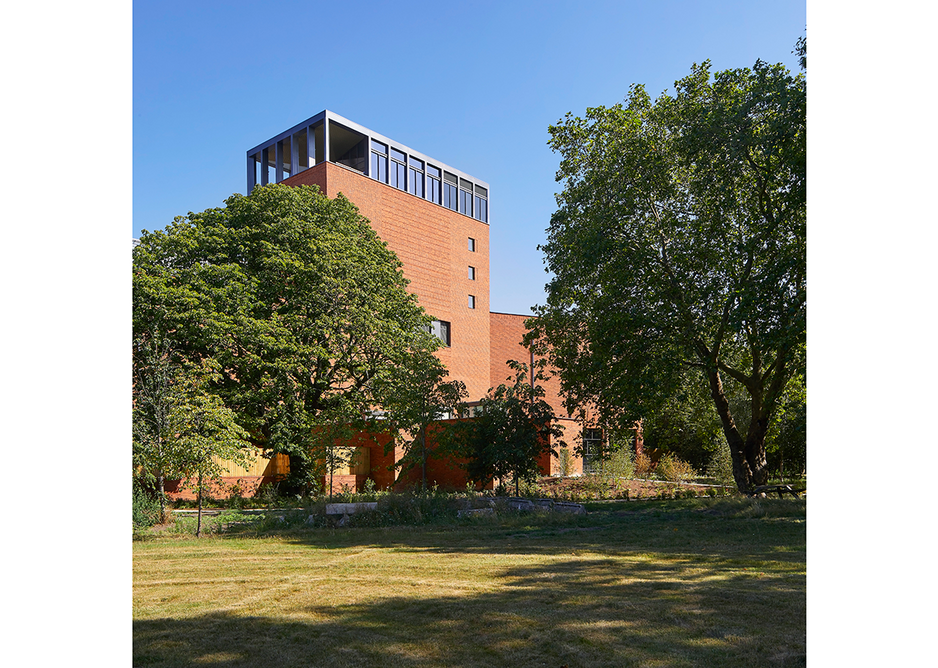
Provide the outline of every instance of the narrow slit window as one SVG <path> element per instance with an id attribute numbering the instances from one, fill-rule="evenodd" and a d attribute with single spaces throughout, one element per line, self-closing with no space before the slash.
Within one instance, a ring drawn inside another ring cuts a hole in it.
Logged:
<path id="1" fill-rule="evenodd" d="M 458 211 L 468 216 L 472 216 L 472 207 L 473 203 L 472 188 L 472 183 L 464 179 L 459 179 L 459 206 Z"/>
<path id="2" fill-rule="evenodd" d="M 288 179 L 291 175 L 291 142 L 290 137 L 286 139 L 278 142 L 281 150 L 281 168 L 282 180 Z"/>
<path id="3" fill-rule="evenodd" d="M 473 295 L 468 295 L 468 308 L 473 309 L 477 308 L 476 307 L 476 297 Z"/>
<path id="4" fill-rule="evenodd" d="M 471 280 L 476 280 L 476 271 L 475 267 L 469 265 L 468 270 L 468 279 Z"/>
<path id="5" fill-rule="evenodd" d="M 476 240 L 472 237 L 468 238 L 468 249 L 471 253 L 476 251 Z"/>
<path id="6" fill-rule="evenodd" d="M 261 184 L 261 178 L 262 158 L 260 153 L 252 155 L 253 169 L 254 176 L 253 179 L 254 185 L 256 186 Z"/>
<path id="7" fill-rule="evenodd" d="M 487 198 L 488 194 L 486 188 L 477 185 L 475 186 L 474 209 L 474 217 L 482 222 L 488 222 L 488 202 Z"/>
<path id="8" fill-rule="evenodd" d="M 303 129 L 294 135 L 294 143 L 297 155 L 297 173 L 301 172 L 309 168 L 308 143 L 307 129 Z"/>

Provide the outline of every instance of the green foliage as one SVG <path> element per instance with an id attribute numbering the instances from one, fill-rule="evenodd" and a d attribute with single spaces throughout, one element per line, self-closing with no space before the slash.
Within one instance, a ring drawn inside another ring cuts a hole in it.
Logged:
<path id="1" fill-rule="evenodd" d="M 574 464 L 572 455 L 569 447 L 565 446 L 559 448 L 558 457 L 561 477 L 566 477 L 572 474 Z"/>
<path id="2" fill-rule="evenodd" d="M 135 478 L 153 487 L 160 507 L 160 519 L 164 518 L 166 510 L 165 481 L 182 476 L 181 463 L 185 455 L 173 437 L 171 414 L 180 368 L 169 340 L 162 336 L 158 329 L 134 340 L 133 353 L 133 389 L 134 405 L 132 417 L 132 458 Z"/>
<path id="3" fill-rule="evenodd" d="M 705 383 L 701 382 L 701 374 L 695 370 L 686 370 L 675 393 L 643 419 L 644 446 L 677 456 L 697 468 L 703 468 L 720 442 L 726 440 L 721 431 L 720 421 Z"/>
<path id="4" fill-rule="evenodd" d="M 807 409 L 805 375 L 796 375 L 789 382 L 779 404 L 779 408 L 775 415 L 766 440 L 767 457 L 769 468 L 783 477 L 799 476 L 806 471 L 806 438 L 807 434 L 806 415 Z"/>
<path id="5" fill-rule="evenodd" d="M 715 480 L 716 483 L 722 485 L 732 485 L 734 481 L 733 474 L 733 467 L 732 456 L 727 442 L 721 441 L 718 447 L 713 453 L 706 469 L 707 476 Z"/>
<path id="6" fill-rule="evenodd" d="M 220 478 L 227 470 L 221 462 L 226 460 L 245 466 L 249 460 L 249 451 L 245 449 L 248 434 L 235 421 L 234 413 L 225 407 L 220 397 L 205 393 L 203 389 L 203 381 L 188 379 L 185 384 L 180 383 L 171 400 L 170 413 L 171 437 L 181 455 L 177 465 L 184 479 L 198 478 L 202 483 Z"/>
<path id="7" fill-rule="evenodd" d="M 161 518 L 161 510 L 159 502 L 155 495 L 146 489 L 135 476 L 133 483 L 132 498 L 132 518 L 134 528 L 143 528 L 150 527 L 160 522 Z"/>
<path id="8" fill-rule="evenodd" d="M 633 86 L 624 105 L 590 108 L 583 119 L 569 114 L 550 130 L 550 146 L 562 156 L 557 177 L 564 185 L 544 246 L 547 268 L 554 276 L 549 285 L 547 304 L 538 308 L 531 341 L 559 370 L 567 406 L 595 405 L 604 423 L 625 430 L 636 420 L 656 414 L 679 391 L 690 367 L 710 396 L 733 454 L 736 484 L 743 490 L 766 479 L 765 436 L 788 380 L 803 370 L 805 335 L 805 187 L 805 76 L 793 76 L 782 66 L 757 62 L 753 68 L 712 73 L 707 61 L 675 84 L 675 92 L 652 100 L 642 86 Z M 748 397 L 749 421 L 736 420 L 728 398 L 737 390 Z"/>
<path id="9" fill-rule="evenodd" d="M 631 479 L 634 474 L 634 458 L 629 444 L 620 444 L 612 446 L 606 458 L 601 462 L 600 469 L 600 477 L 606 480 L 612 485 L 614 489 L 617 489 L 621 479 Z"/>
<path id="10" fill-rule="evenodd" d="M 399 261 L 345 196 L 329 200 L 315 188 L 274 185 L 256 188 L 249 196 L 233 195 L 223 207 L 179 217 L 164 231 L 143 234 L 133 254 L 134 339 L 168 337 L 178 357 L 194 364 L 209 360 L 218 372 L 205 389 L 228 407 L 256 445 L 290 455 L 296 489 L 307 492 L 325 448 L 335 446 L 328 429 L 340 425 L 363 430 L 375 425 L 367 415 L 399 390 L 400 370 L 427 365 L 439 342 L 426 330 L 430 320 L 407 290 Z"/>
<path id="11" fill-rule="evenodd" d="M 516 372 L 515 382 L 511 385 L 502 384 L 484 397 L 476 408 L 472 419 L 459 422 L 451 426 L 443 437 L 449 445 L 451 451 L 465 458 L 467 472 L 470 478 L 484 486 L 495 478 L 506 479 L 510 477 L 514 482 L 518 495 L 521 481 L 535 479 L 539 473 L 537 459 L 544 453 L 553 452 L 548 438 L 561 436 L 562 432 L 554 423 L 554 411 L 544 399 L 544 388 L 537 383 L 543 380 L 543 362 L 537 363 L 533 384 L 528 381 L 528 365 L 512 361 L 508 363 Z"/>
<path id="12" fill-rule="evenodd" d="M 415 359 L 412 365 L 399 367 L 386 378 L 390 388 L 382 394 L 386 397 L 383 407 L 386 412 L 387 426 L 390 431 L 400 433 L 404 438 L 404 456 L 396 463 L 401 475 L 413 468 L 421 467 L 421 489 L 427 489 L 426 473 L 428 460 L 442 447 L 445 454 L 445 439 L 441 439 L 435 448 L 428 437 L 428 430 L 434 422 L 457 413 L 460 402 L 467 396 L 465 385 L 460 381 L 443 381 L 448 374 L 444 365 L 433 355 Z M 396 444 L 392 441 L 386 447 L 386 454 Z"/>
<path id="13" fill-rule="evenodd" d="M 203 360 L 203 366 L 197 367 L 180 361 L 170 341 L 157 329 L 141 335 L 134 343 L 134 359 L 133 464 L 140 477 L 155 488 L 162 519 L 166 507 L 164 483 L 167 479 L 197 479 L 201 496 L 204 481 L 215 480 L 224 472 L 218 460 L 223 459 L 243 463 L 247 462 L 247 453 L 241 448 L 246 445 L 247 434 L 235 423 L 233 413 L 225 407 L 219 397 L 206 393 L 205 387 L 217 374 L 210 369 L 211 360 Z"/>

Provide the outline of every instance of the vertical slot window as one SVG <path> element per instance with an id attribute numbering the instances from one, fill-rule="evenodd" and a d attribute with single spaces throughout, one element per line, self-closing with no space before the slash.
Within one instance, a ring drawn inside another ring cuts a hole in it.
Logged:
<path id="1" fill-rule="evenodd" d="M 422 198 L 424 197 L 424 165 L 423 161 L 416 159 L 412 156 L 408 158 L 408 192 Z"/>
<path id="2" fill-rule="evenodd" d="M 468 270 L 468 279 L 471 280 L 476 280 L 476 271 L 475 267 L 469 265 Z"/>
<path id="3" fill-rule="evenodd" d="M 371 166 L 371 177 L 383 183 L 388 183 L 388 165 L 387 146 L 379 142 L 372 141 Z"/>
<path id="4" fill-rule="evenodd" d="M 311 158 L 314 158 L 313 165 L 321 163 L 325 160 L 324 124 L 320 122 L 311 128 Z"/>
<path id="5" fill-rule="evenodd" d="M 476 297 L 473 295 L 468 295 L 468 308 L 471 309 L 475 309 L 476 307 Z"/>
<path id="6" fill-rule="evenodd" d="M 441 204 L 441 170 L 428 164 L 426 169 L 427 183 L 427 199 L 437 204 Z"/>
<path id="7" fill-rule="evenodd" d="M 444 181 L 443 185 L 444 189 L 444 206 L 455 211 L 458 209 L 458 190 L 457 185 L 458 181 L 456 176 L 444 171 Z"/>
<path id="8" fill-rule="evenodd" d="M 601 464 L 602 456 L 603 429 L 583 429 L 583 442 L 582 446 L 583 458 L 583 473 L 586 474 L 598 473 Z"/>
<path id="9" fill-rule="evenodd" d="M 476 251 L 476 240 L 472 237 L 468 238 L 468 249 L 471 253 Z"/>
<path id="10" fill-rule="evenodd" d="M 406 157 L 404 153 L 392 148 L 391 150 L 390 175 L 390 185 L 401 190 L 406 190 Z"/>

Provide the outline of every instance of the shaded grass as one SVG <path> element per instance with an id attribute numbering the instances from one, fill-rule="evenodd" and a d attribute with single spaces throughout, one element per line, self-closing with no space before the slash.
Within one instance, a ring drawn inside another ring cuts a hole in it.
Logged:
<path id="1" fill-rule="evenodd" d="M 289 530 L 278 536 L 151 540 L 134 544 L 134 666 L 292 666 L 800 666 L 805 664 L 805 501 L 728 499 L 632 503 L 596 502 L 587 517 L 522 515 L 442 526 L 333 530 Z"/>

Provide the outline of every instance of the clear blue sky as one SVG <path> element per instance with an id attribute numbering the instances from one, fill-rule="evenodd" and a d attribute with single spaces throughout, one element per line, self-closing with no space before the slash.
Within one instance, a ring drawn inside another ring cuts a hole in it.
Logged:
<path id="1" fill-rule="evenodd" d="M 523 313 L 544 300 L 546 276 L 538 249 L 555 206 L 557 156 L 547 148 L 547 128 L 569 111 L 580 116 L 587 107 L 619 103 L 632 83 L 643 83 L 655 97 L 688 72 L 691 65 L 710 58 L 715 69 L 749 67 L 759 58 L 798 70 L 792 49 L 806 27 L 804 1 L 745 2 L 712 1 L 444 2 L 199 2 L 168 0 L 133 4 L 133 234 L 161 229 L 176 216 L 221 205 L 231 193 L 245 191 L 245 150 L 326 108 L 488 182 L 491 186 L 491 308 L 495 311 Z"/>

